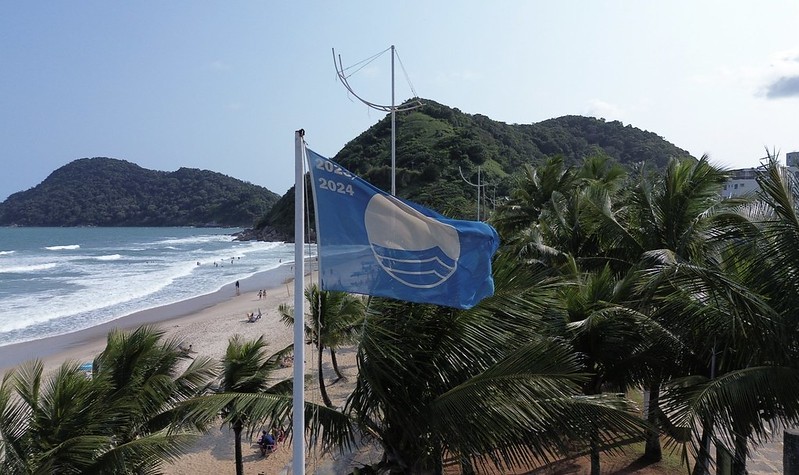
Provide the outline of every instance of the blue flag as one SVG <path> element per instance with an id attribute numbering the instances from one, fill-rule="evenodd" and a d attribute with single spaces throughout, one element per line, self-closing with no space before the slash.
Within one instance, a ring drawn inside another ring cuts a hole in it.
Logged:
<path id="1" fill-rule="evenodd" d="M 499 244 L 499 237 L 491 226 L 481 222 L 449 219 L 417 204 L 391 196 L 361 179 L 334 162 L 307 149 L 315 201 L 319 263 L 322 289 L 348 292 L 467 309 L 494 293 L 491 260 Z"/>

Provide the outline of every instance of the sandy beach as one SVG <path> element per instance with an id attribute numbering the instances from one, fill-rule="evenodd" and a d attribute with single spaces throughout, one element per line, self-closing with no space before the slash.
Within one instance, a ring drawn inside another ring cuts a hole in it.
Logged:
<path id="1" fill-rule="evenodd" d="M 0 372 L 4 372 L 26 361 L 37 358 L 43 361 L 46 370 L 52 370 L 68 360 L 83 362 L 90 361 L 103 350 L 108 332 L 113 328 L 132 329 L 144 324 L 153 324 L 164 331 L 167 337 L 177 337 L 186 345 L 190 345 L 196 354 L 221 359 L 224 354 L 229 338 L 237 334 L 251 340 L 264 335 L 270 353 L 293 343 L 293 330 L 280 321 L 277 307 L 283 303 L 293 305 L 294 286 L 291 266 L 286 266 L 240 281 L 241 292 L 238 296 L 233 285 L 227 286 L 216 293 L 130 315 L 101 326 L 61 336 L 0 347 Z M 175 462 L 164 466 L 164 473 L 180 475 L 211 473 L 220 474 L 235 473 L 233 450 L 233 432 L 220 423 L 201 439 L 194 448 Z M 254 443 L 258 430 L 251 438 L 243 441 L 245 474 L 269 474 L 290 473 L 292 453 L 290 444 L 285 443 L 274 453 L 264 459 Z M 347 378 L 327 388 L 336 405 L 343 403 L 357 372 L 354 347 L 337 352 L 339 366 Z M 334 457 L 311 453 L 306 456 L 306 473 L 348 473 L 353 466 L 349 456 L 340 460 Z M 306 400 L 322 403 L 317 386 L 306 381 Z M 260 310 L 263 316 L 255 323 L 248 323 L 246 315 L 250 312 L 256 313 Z M 275 376 L 287 378 L 292 377 L 292 368 L 286 368 Z M 315 361 L 312 347 L 306 346 L 306 361 Z M 326 357 L 325 373 L 332 384 L 333 373 Z M 258 291 L 266 289 L 266 297 L 259 298 Z M 306 372 L 316 371 L 314 365 L 306 366 Z"/>
<path id="2" fill-rule="evenodd" d="M 59 364 L 66 359 L 89 360 L 104 347 L 107 334 L 113 329 L 132 329 L 145 324 L 158 324 L 171 335 L 186 336 L 186 340 L 204 335 L 199 331 L 213 316 L 217 316 L 218 326 L 210 327 L 220 331 L 235 330 L 232 326 L 238 316 L 243 320 L 247 312 L 256 311 L 259 304 L 266 311 L 267 306 L 276 308 L 281 303 L 293 304 L 293 266 L 286 264 L 281 267 L 240 280 L 240 294 L 237 298 L 234 284 L 227 285 L 213 293 L 134 313 L 104 324 L 67 334 L 15 344 L 0 346 L 0 373 L 25 361 L 37 358 L 43 360 L 48 367 Z M 257 291 L 267 289 L 267 298 L 258 302 Z M 193 329 L 193 322 L 197 322 L 199 328 Z M 178 328 L 185 333 L 177 333 Z"/>

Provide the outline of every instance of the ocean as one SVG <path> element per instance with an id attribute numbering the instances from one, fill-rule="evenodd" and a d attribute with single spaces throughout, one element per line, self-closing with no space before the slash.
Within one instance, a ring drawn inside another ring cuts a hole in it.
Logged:
<path id="1" fill-rule="evenodd" d="M 244 242 L 233 241 L 232 234 L 240 230 L 227 228 L 62 228 L 0 227 L 0 346 L 78 331 L 108 322 L 133 313 L 216 292 L 240 280 L 273 270 L 294 259 L 294 244 L 252 241 Z"/>

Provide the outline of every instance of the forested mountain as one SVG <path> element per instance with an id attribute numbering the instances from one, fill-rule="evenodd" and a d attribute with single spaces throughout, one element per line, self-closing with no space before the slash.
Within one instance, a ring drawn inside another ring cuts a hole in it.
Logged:
<path id="1" fill-rule="evenodd" d="M 605 154 L 626 165 L 643 162 L 654 169 L 662 169 L 669 158 L 690 155 L 657 135 L 619 122 L 578 116 L 566 116 L 531 124 L 506 124 L 478 114 L 470 115 L 430 100 L 423 100 L 424 107 L 397 115 L 396 176 L 398 195 L 456 218 L 475 218 L 477 189 L 463 180 L 478 182 L 478 171 L 485 191 L 485 206 L 490 207 L 492 200 L 506 195 L 514 175 L 524 163 L 536 164 L 546 156 L 563 155 L 567 164 L 573 164 L 590 155 Z M 85 158 L 73 162 L 57 170 L 38 186 L 12 195 L 0 205 L 0 225 L 53 226 L 124 226 L 215 225 L 250 226 L 257 220 L 256 229 L 273 229 L 272 239 L 289 239 L 293 234 L 293 188 L 281 198 L 269 190 L 214 172 L 184 168 L 171 172 L 148 170 L 126 161 L 109 158 Z M 345 145 L 333 159 L 385 191 L 389 190 L 391 179 L 391 118 L 387 116 Z"/>
<path id="2" fill-rule="evenodd" d="M 248 227 L 267 212 L 280 196 L 265 188 L 241 181 L 222 174 L 205 170 L 182 168 L 174 172 L 148 170 L 127 161 L 110 158 L 99 157 L 78 159 L 56 170 L 40 184 L 31 189 L 13 194 L 0 205 L 0 225 L 43 226 L 198 226 L 211 225 Z"/>
<path id="3" fill-rule="evenodd" d="M 476 187 L 466 183 L 460 174 L 473 183 L 478 182 L 478 167 L 488 207 L 494 198 L 507 195 L 513 174 L 525 163 L 535 164 L 547 156 L 563 155 L 567 164 L 576 164 L 589 155 L 605 154 L 625 165 L 643 163 L 654 169 L 663 169 L 669 158 L 690 156 L 688 152 L 675 146 L 656 134 L 614 121 L 578 116 L 565 116 L 531 124 L 506 124 L 481 115 L 472 115 L 423 98 L 424 107 L 396 115 L 396 179 L 398 195 L 429 207 L 448 216 L 473 219 L 476 215 Z M 390 116 L 386 117 L 348 143 L 333 159 L 385 191 L 389 190 L 391 181 Z M 259 228 L 269 227 L 286 236 L 293 236 L 293 189 L 291 189 L 259 224 Z"/>

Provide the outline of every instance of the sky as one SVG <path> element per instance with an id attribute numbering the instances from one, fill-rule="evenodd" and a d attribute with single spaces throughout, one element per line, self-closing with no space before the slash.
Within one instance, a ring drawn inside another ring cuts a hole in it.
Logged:
<path id="1" fill-rule="evenodd" d="M 4 2 L 0 19 L 0 200 L 41 183 L 52 172 L 78 158 L 103 156 L 127 160 L 147 169 L 173 171 L 183 166 L 219 172 L 284 194 L 294 183 L 294 131 L 303 128 L 309 148 L 330 157 L 386 115 L 354 99 L 337 79 L 332 48 L 346 69 L 395 45 L 396 51 L 394 92 L 398 104 L 416 95 L 474 114 L 509 123 L 526 124 L 573 114 L 616 120 L 655 133 L 697 157 L 707 153 L 714 163 L 728 168 L 755 167 L 767 151 L 784 153 L 799 150 L 799 1 L 765 1 L 503 1 L 231 1 L 145 0 L 122 2 L 61 0 L 50 2 Z M 358 95 L 374 103 L 391 105 L 391 55 L 386 51 L 348 79 Z"/>

